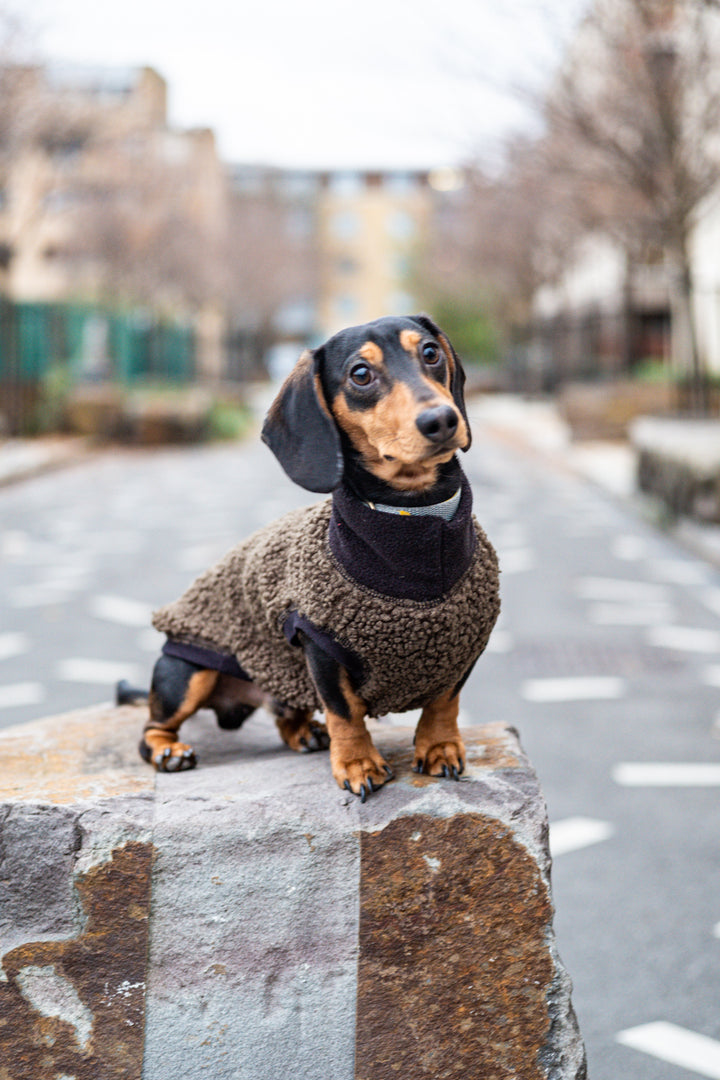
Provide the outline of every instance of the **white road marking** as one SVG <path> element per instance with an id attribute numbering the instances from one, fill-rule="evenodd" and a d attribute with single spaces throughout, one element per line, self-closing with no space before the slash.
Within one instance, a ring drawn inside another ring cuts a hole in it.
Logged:
<path id="1" fill-rule="evenodd" d="M 587 614 L 589 621 L 597 625 L 653 626 L 657 624 L 670 622 L 676 613 L 673 606 L 663 601 L 642 602 L 625 604 L 607 602 L 594 604 L 588 610 Z"/>
<path id="2" fill-rule="evenodd" d="M 636 602 L 653 603 L 666 602 L 668 598 L 668 591 L 664 585 L 630 579 L 595 577 L 584 577 L 577 580 L 575 584 L 575 592 L 581 599 L 601 601 L 613 601 L 625 603 Z"/>
<path id="3" fill-rule="evenodd" d="M 614 699 L 622 697 L 626 691 L 626 684 L 624 679 L 617 677 L 596 676 L 598 677 L 570 677 L 533 679 L 525 681 L 521 688 L 521 694 L 525 700 L 537 702 L 561 702 L 577 700 Z"/>
<path id="4" fill-rule="evenodd" d="M 528 548 L 517 548 L 506 551 L 500 551 L 499 556 L 500 568 L 503 573 L 508 574 L 527 571 L 535 568 L 536 564 L 535 552 Z"/>
<path id="5" fill-rule="evenodd" d="M 0 707 L 11 707 L 35 704 L 42 702 L 45 697 L 45 689 L 40 683 L 26 682 L 0 686 Z"/>
<path id="6" fill-rule="evenodd" d="M 714 925 L 712 932 L 714 937 L 720 939 L 720 922 L 719 922 Z"/>
<path id="7" fill-rule="evenodd" d="M 21 654 L 28 651 L 30 647 L 30 640 L 26 634 L 22 632 L 12 632 L 10 633 L 0 634 L 0 660 L 7 659 Z"/>
<path id="8" fill-rule="evenodd" d="M 108 661 L 87 658 L 70 658 L 60 661 L 56 666 L 56 672 L 59 679 L 66 681 L 111 686 L 117 681 L 124 678 L 132 682 L 138 682 L 141 677 L 138 665 L 130 662 Z"/>
<path id="9" fill-rule="evenodd" d="M 720 632 L 701 628 L 676 626 L 675 625 L 652 627 L 647 634 L 647 640 L 649 644 L 679 651 L 702 652 L 720 652 Z"/>
<path id="10" fill-rule="evenodd" d="M 647 548 L 647 541 L 640 537 L 632 535 L 618 536 L 613 542 L 611 546 L 611 551 L 614 556 L 619 559 L 629 561 L 634 561 L 640 559 L 646 554 Z"/>
<path id="11" fill-rule="evenodd" d="M 621 1032 L 615 1037 L 619 1043 L 713 1080 L 720 1080 L 720 1042 L 668 1022 L 654 1022 Z"/>
<path id="12" fill-rule="evenodd" d="M 613 768 L 612 775 L 615 782 L 623 786 L 652 787 L 687 787 L 720 786 L 720 763 L 647 763 L 620 763 Z"/>
<path id="13" fill-rule="evenodd" d="M 89 607 L 92 614 L 99 618 L 121 625 L 142 628 L 150 625 L 152 609 L 151 605 L 128 598 L 109 595 L 102 595 L 90 598 Z"/>
<path id="14" fill-rule="evenodd" d="M 509 631 L 501 629 L 495 629 L 491 635 L 485 651 L 492 653 L 506 653 L 511 651 L 514 646 L 514 641 Z"/>
<path id="15" fill-rule="evenodd" d="M 607 840 L 614 832 L 613 826 L 608 822 L 582 817 L 574 817 L 551 823 L 549 836 L 550 850 L 552 858 Z"/>
<path id="16" fill-rule="evenodd" d="M 156 654 L 160 652 L 167 636 L 163 634 L 150 626 L 143 630 L 136 639 L 136 646 L 144 651 Z"/>
<path id="17" fill-rule="evenodd" d="M 211 566 L 219 557 L 217 546 L 213 544 L 203 544 L 186 548 L 178 552 L 176 556 L 176 566 L 183 571 L 194 572 Z"/>
<path id="18" fill-rule="evenodd" d="M 60 583 L 35 584 L 20 586 L 10 590 L 8 598 L 12 606 L 18 608 L 27 608 L 67 602 L 75 587 L 75 583 Z"/>
<path id="19" fill-rule="evenodd" d="M 720 665 L 709 665 L 704 670 L 702 678 L 705 685 L 720 687 Z"/>
<path id="20" fill-rule="evenodd" d="M 145 537 L 138 531 L 118 530 L 110 530 L 102 532 L 86 533 L 83 538 L 85 545 L 94 552 L 109 554 L 129 554 L 137 552 L 143 545 Z"/>
<path id="21" fill-rule="evenodd" d="M 707 580 L 708 571 L 704 564 L 697 562 L 691 562 L 680 559 L 654 559 L 647 563 L 648 571 L 659 580 L 673 584 L 688 585 L 695 585 L 704 584 Z"/>

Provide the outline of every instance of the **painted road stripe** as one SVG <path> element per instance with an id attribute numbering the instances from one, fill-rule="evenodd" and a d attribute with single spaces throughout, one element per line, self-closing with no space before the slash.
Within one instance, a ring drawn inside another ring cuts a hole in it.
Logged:
<path id="1" fill-rule="evenodd" d="M 720 687 L 720 665 L 709 665 L 704 669 L 702 678 L 705 685 Z"/>
<path id="2" fill-rule="evenodd" d="M 7 659 L 21 654 L 28 651 L 30 647 L 30 640 L 26 634 L 21 632 L 0 634 L 0 660 Z"/>
<path id="3" fill-rule="evenodd" d="M 652 787 L 689 787 L 720 786 L 720 763 L 620 763 L 613 768 L 612 775 L 615 782 L 623 786 Z"/>
<path id="4" fill-rule="evenodd" d="M 577 580 L 575 584 L 575 592 L 582 599 L 601 601 L 615 601 L 623 603 L 639 602 L 654 603 L 666 601 L 668 597 L 668 589 L 663 585 L 629 579 L 594 577 L 584 577 Z"/>
<path id="5" fill-rule="evenodd" d="M 626 684 L 624 679 L 617 677 L 602 677 L 574 677 L 534 679 L 525 681 L 521 688 L 521 695 L 526 701 L 541 702 L 561 702 L 577 700 L 614 699 L 622 697 L 626 691 Z"/>
<path id="6" fill-rule="evenodd" d="M 128 598 L 108 595 L 102 595 L 91 598 L 89 608 L 92 614 L 99 618 L 122 625 L 141 628 L 150 626 L 152 607 L 148 604 Z"/>
<path id="7" fill-rule="evenodd" d="M 713 1080 L 720 1080 L 720 1042 L 670 1023 L 656 1022 L 623 1031 L 616 1036 L 617 1042 Z"/>
<path id="8" fill-rule="evenodd" d="M 95 659 L 77 658 L 69 658 L 58 663 L 56 667 L 57 677 L 64 681 L 104 685 L 111 687 L 114 683 L 123 678 L 136 683 L 141 677 L 138 666 L 130 662 L 107 661 Z"/>
<path id="9" fill-rule="evenodd" d="M 607 840 L 615 831 L 610 823 L 598 820 L 581 817 L 575 817 L 562 820 L 551 824 L 549 837 L 551 857 L 555 857 Z"/>
<path id="10" fill-rule="evenodd" d="M 611 549 L 612 553 L 616 558 L 627 561 L 634 561 L 640 559 L 646 554 L 647 548 L 647 542 L 643 538 L 632 535 L 618 536 L 611 545 Z"/>
<path id="11" fill-rule="evenodd" d="M 715 614 L 720 616 L 720 589 L 716 588 L 705 588 L 698 591 L 698 597 L 703 604 Z"/>
<path id="12" fill-rule="evenodd" d="M 587 616 L 589 621 L 597 625 L 655 626 L 660 623 L 667 623 L 671 621 L 675 613 L 673 606 L 663 601 L 654 601 L 648 602 L 642 602 L 625 604 L 608 602 L 593 604 L 588 610 Z"/>
<path id="13" fill-rule="evenodd" d="M 500 566 L 503 573 L 508 574 L 527 571 L 536 567 L 536 560 L 534 552 L 528 548 L 518 548 L 505 551 L 499 551 Z"/>
<path id="14" fill-rule="evenodd" d="M 492 633 L 485 651 L 492 653 L 507 653 L 513 650 L 514 644 L 513 638 L 509 631 L 496 628 Z"/>
<path id="15" fill-rule="evenodd" d="M 11 707 L 36 704 L 42 702 L 45 697 L 45 691 L 42 684 L 31 682 L 0 686 L 0 707 Z"/>
<path id="16" fill-rule="evenodd" d="M 668 559 L 654 559 L 647 563 L 648 571 L 659 580 L 673 584 L 688 585 L 699 585 L 707 582 L 708 572 L 704 564 L 697 562 L 689 562 L 684 560 Z"/>
<path id="17" fill-rule="evenodd" d="M 678 651 L 701 652 L 720 652 L 720 632 L 701 628 L 676 626 L 661 626 L 651 628 L 647 634 L 647 640 L 649 644 Z"/>

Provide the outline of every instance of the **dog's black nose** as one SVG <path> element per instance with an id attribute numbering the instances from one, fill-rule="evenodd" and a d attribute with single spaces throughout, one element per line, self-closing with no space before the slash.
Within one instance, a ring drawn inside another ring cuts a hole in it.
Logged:
<path id="1" fill-rule="evenodd" d="M 416 425 L 423 436 L 432 442 L 441 443 L 446 442 L 454 436 L 458 425 L 458 417 L 456 412 L 450 405 L 440 405 L 425 410 L 416 417 Z"/>

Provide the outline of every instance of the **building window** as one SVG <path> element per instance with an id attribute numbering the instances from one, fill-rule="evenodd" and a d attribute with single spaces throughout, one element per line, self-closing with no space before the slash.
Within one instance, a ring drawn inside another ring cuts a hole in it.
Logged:
<path id="1" fill-rule="evenodd" d="M 363 189 L 364 183 L 362 174 L 351 172 L 338 172 L 330 175 L 328 185 L 331 192 L 335 195 L 343 197 L 349 197 L 358 195 Z"/>
<path id="2" fill-rule="evenodd" d="M 411 215 L 405 211 L 395 210 L 387 217 L 387 230 L 389 235 L 394 239 L 401 241 L 407 241 L 413 238 L 416 232 L 416 227 L 415 222 Z"/>
<path id="3" fill-rule="evenodd" d="M 335 298 L 334 303 L 335 312 L 339 318 L 352 318 L 358 310 L 358 302 L 356 297 L 351 294 L 343 294 Z"/>
<path id="4" fill-rule="evenodd" d="M 351 211 L 344 211 L 334 215 L 331 221 L 331 228 L 334 236 L 339 239 L 344 240 L 349 240 L 353 239 L 358 235 L 360 227 L 360 223 L 358 215 Z"/>
<path id="5" fill-rule="evenodd" d="M 410 314 L 417 306 L 416 302 L 412 294 L 405 291 L 395 291 L 386 299 L 388 314 L 393 315 L 399 315 Z"/>
<path id="6" fill-rule="evenodd" d="M 351 276 L 357 274 L 360 268 L 358 263 L 355 259 L 348 257 L 341 257 L 336 260 L 335 269 L 338 274 L 344 276 Z"/>
<path id="7" fill-rule="evenodd" d="M 399 172 L 386 174 L 384 178 L 384 186 L 387 191 L 395 195 L 407 195 L 413 192 L 417 185 L 417 181 L 416 176 L 410 173 Z"/>

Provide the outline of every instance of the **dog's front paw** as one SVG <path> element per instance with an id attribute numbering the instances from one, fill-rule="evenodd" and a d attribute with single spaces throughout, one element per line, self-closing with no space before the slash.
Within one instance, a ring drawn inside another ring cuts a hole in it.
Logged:
<path id="1" fill-rule="evenodd" d="M 191 746 L 180 742 L 171 742 L 161 746 L 157 746 L 157 740 L 153 739 L 154 746 L 149 745 L 144 738 L 140 744 L 139 748 L 142 758 L 151 764 L 159 772 L 173 772 L 186 771 L 196 767 L 197 761 L 195 754 Z"/>
<path id="2" fill-rule="evenodd" d="M 464 770 L 465 754 L 464 742 L 459 738 L 433 743 L 420 739 L 416 740 L 414 765 L 413 770 L 418 773 L 424 773 L 431 776 L 448 778 L 458 780 Z"/>
<path id="3" fill-rule="evenodd" d="M 365 802 L 367 795 L 376 791 L 388 781 L 393 779 L 393 773 L 375 747 L 371 745 L 359 747 L 357 756 L 351 753 L 333 754 L 331 749 L 332 771 L 338 785 L 360 797 L 361 801 Z"/>

